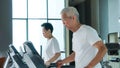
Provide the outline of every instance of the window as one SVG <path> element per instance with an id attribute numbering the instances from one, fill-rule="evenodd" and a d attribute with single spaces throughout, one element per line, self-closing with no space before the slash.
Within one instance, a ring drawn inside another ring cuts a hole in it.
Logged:
<path id="1" fill-rule="evenodd" d="M 17 49 L 19 52 L 19 47 L 22 46 L 25 41 L 31 41 L 34 45 L 34 46 L 38 52 L 39 54 L 40 52 L 40 46 L 42 46 L 44 50 L 44 46 L 46 43 L 46 39 L 43 37 L 41 28 L 41 24 L 45 22 L 49 22 L 53 24 L 54 30 L 53 35 L 57 38 L 60 45 L 61 52 L 62 51 L 66 50 L 65 49 L 64 40 L 64 29 L 60 16 L 60 12 L 63 7 L 64 9 L 64 0 L 12 0 L 13 11 L 12 14 L 13 18 L 12 16 L 13 33 L 13 44 Z M 63 54 L 62 57 L 63 59 L 65 56 L 65 54 Z"/>
<path id="2" fill-rule="evenodd" d="M 16 48 L 19 49 L 19 46 L 23 45 L 20 43 L 24 43 L 22 42 L 26 41 L 26 21 L 24 20 L 13 20 L 13 44 L 15 44 Z"/>

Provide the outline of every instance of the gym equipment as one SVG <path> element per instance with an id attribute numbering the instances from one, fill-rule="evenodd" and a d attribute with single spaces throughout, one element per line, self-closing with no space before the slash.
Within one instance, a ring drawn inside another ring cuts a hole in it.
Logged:
<path id="1" fill-rule="evenodd" d="M 26 52 L 20 51 L 22 52 L 18 52 L 15 47 L 11 44 L 9 46 L 9 51 L 7 52 L 8 54 L 8 56 L 5 62 L 4 67 L 5 68 L 46 68 L 46 67 L 42 58 L 38 53 L 34 47 L 35 46 L 31 43 L 33 42 L 27 41 L 26 42 L 25 41 L 23 45 L 24 47 L 24 51 Z"/>
<path id="2" fill-rule="evenodd" d="M 23 58 L 15 48 L 11 43 L 9 46 L 8 56 L 4 65 L 4 68 L 29 68 L 22 59 Z"/>
<path id="3" fill-rule="evenodd" d="M 44 60 L 42 58 L 38 53 L 34 47 L 34 46 L 31 41 L 26 41 L 26 43 L 25 41 L 23 45 L 24 45 L 25 52 L 24 57 L 27 57 L 23 59 L 27 62 L 30 62 L 25 64 L 29 65 L 29 67 L 34 68 L 46 68 L 45 63 L 44 65 Z M 32 66 L 34 67 L 31 67 Z"/>

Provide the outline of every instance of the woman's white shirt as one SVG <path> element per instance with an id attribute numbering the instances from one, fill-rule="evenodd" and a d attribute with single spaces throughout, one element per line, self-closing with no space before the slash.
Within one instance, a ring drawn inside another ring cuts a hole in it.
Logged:
<path id="1" fill-rule="evenodd" d="M 50 38 L 52 39 L 47 40 L 47 43 L 45 47 L 45 54 L 44 52 L 45 56 L 44 54 L 44 60 L 45 62 L 52 58 L 55 54 L 56 53 L 60 53 L 60 49 L 59 44 L 56 38 L 54 37 Z M 53 62 L 55 62 L 59 60 L 60 60 L 60 56 L 58 59 Z"/>

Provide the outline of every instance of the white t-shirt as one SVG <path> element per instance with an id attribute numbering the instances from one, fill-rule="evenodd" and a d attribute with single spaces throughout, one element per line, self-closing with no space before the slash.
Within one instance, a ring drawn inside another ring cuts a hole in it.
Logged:
<path id="1" fill-rule="evenodd" d="M 77 31 L 73 33 L 72 44 L 73 42 L 73 50 L 75 53 L 75 64 L 76 68 L 83 68 L 89 64 L 91 60 L 95 57 L 98 51 L 97 48 L 94 47 L 93 44 L 98 41 L 101 40 L 98 35 L 96 31 L 97 30 L 95 30 L 91 27 L 86 25 L 82 25 Z M 98 64 L 93 68 L 101 68 L 101 66 L 102 65 Z"/>
<path id="2" fill-rule="evenodd" d="M 60 49 L 57 39 L 53 37 L 54 38 L 52 38 L 48 40 L 47 39 L 47 44 L 45 48 L 44 59 L 45 62 L 52 58 L 55 54 L 56 53 L 60 53 Z M 60 60 L 60 57 L 55 61 L 56 62 L 58 60 Z"/>

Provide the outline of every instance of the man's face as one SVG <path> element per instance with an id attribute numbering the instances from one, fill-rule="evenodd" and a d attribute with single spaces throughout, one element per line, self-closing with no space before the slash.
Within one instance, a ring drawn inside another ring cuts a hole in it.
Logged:
<path id="1" fill-rule="evenodd" d="M 61 15 L 62 21 L 65 26 L 70 30 L 72 28 L 73 22 L 72 17 L 68 17 L 65 13 Z"/>

